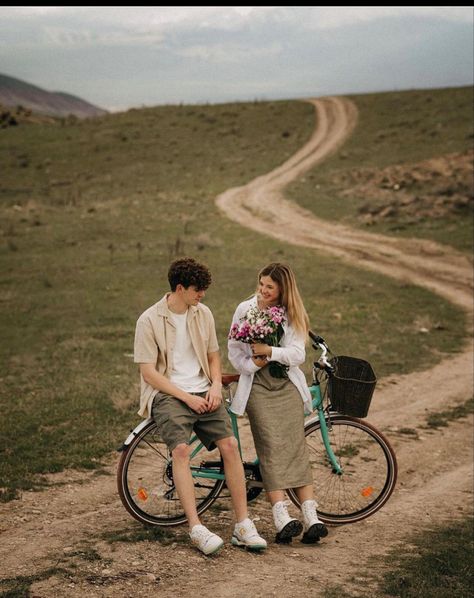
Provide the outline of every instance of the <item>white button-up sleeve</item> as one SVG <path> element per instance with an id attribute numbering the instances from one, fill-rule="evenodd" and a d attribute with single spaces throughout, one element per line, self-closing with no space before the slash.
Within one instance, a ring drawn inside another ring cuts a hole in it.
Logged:
<path id="1" fill-rule="evenodd" d="M 228 359 L 235 369 L 241 374 L 253 374 L 260 369 L 253 361 L 250 345 L 233 339 L 228 339 Z M 240 324 L 240 318 L 244 316 L 247 310 L 242 306 L 246 306 L 248 302 L 245 302 L 237 307 L 232 320 L 232 325 L 236 323 Z"/>
<path id="2" fill-rule="evenodd" d="M 305 350 L 305 342 L 304 338 L 301 334 L 297 334 L 291 326 L 289 325 L 281 342 L 283 346 L 277 347 L 272 347 L 272 352 L 269 361 L 277 361 L 285 365 L 292 367 L 301 365 L 305 360 L 306 355 Z"/>

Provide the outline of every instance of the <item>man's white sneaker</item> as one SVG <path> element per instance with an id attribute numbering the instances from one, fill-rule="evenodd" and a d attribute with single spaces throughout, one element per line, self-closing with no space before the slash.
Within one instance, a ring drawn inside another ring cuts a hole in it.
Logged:
<path id="1" fill-rule="evenodd" d="M 233 535 L 231 541 L 232 544 L 236 546 L 243 546 L 250 550 L 264 550 L 267 546 L 267 542 L 261 537 L 260 537 L 254 524 L 249 518 L 247 518 L 239 523 L 235 524 Z"/>
<path id="2" fill-rule="evenodd" d="M 285 502 L 279 501 L 273 505 L 272 509 L 275 526 L 277 531 L 276 540 L 277 543 L 284 543 L 289 544 L 292 540 L 292 538 L 300 534 L 303 530 L 303 525 L 298 519 L 290 517 L 287 510 Z"/>
<path id="3" fill-rule="evenodd" d="M 223 540 L 217 535 L 209 531 L 204 525 L 198 524 L 193 527 L 190 533 L 191 542 L 196 545 L 198 549 L 206 555 L 210 555 L 216 553 L 224 544 Z"/>
<path id="4" fill-rule="evenodd" d="M 306 500 L 301 505 L 301 510 L 303 515 L 304 525 L 304 533 L 302 538 L 302 542 L 308 544 L 313 544 L 317 542 L 322 538 L 328 536 L 328 530 L 324 523 L 318 518 L 317 511 L 317 503 L 313 500 Z"/>

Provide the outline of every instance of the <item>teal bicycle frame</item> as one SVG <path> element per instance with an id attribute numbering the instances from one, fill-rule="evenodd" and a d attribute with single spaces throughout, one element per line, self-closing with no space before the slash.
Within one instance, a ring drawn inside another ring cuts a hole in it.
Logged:
<path id="1" fill-rule="evenodd" d="M 334 473 L 342 475 L 343 471 L 338 461 L 330 444 L 329 437 L 329 431 L 324 413 L 322 396 L 319 382 L 315 381 L 309 388 L 312 398 L 312 404 L 313 410 L 317 412 L 317 417 L 320 423 L 320 429 L 323 442 L 326 452 Z M 216 471 L 215 467 L 192 466 L 191 470 L 193 477 L 221 480 L 225 480 L 225 473 Z M 238 428 L 237 416 L 228 410 L 230 416 L 233 433 L 238 443 L 239 452 L 242 457 L 242 453 L 240 439 Z M 204 447 L 203 443 L 199 442 L 193 450 L 191 456 L 191 461 Z M 195 434 L 191 439 L 190 444 L 192 445 L 199 439 Z M 254 466 L 258 465 L 258 458 L 251 463 Z"/>
<path id="2" fill-rule="evenodd" d="M 324 413 L 322 396 L 319 382 L 315 381 L 309 389 L 313 398 L 312 403 L 313 409 L 317 411 L 320 424 L 321 435 L 326 451 L 328 457 L 333 469 L 333 472 L 339 475 L 342 475 L 343 471 L 334 453 L 329 441 L 329 431 Z"/>

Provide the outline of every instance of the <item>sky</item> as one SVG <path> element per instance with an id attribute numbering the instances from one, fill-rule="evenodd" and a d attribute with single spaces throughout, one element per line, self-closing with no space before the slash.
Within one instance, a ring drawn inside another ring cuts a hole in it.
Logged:
<path id="1" fill-rule="evenodd" d="M 449 87 L 473 84 L 473 7 L 286 7 L 282 6 L 206 7 L 15 7 L 0 7 L 0 73 L 21 79 L 46 90 L 70 93 L 108 110 L 117 111 L 135 107 L 182 103 L 189 104 L 300 98 L 421 88 Z"/>

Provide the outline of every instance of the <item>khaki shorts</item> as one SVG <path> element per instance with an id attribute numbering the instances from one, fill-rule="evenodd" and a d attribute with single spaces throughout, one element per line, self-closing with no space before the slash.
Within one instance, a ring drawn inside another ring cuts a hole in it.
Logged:
<path id="1" fill-rule="evenodd" d="M 189 444 L 193 430 L 207 450 L 212 450 L 216 447 L 215 442 L 221 439 L 234 436 L 227 411 L 223 403 L 216 411 L 198 414 L 182 401 L 173 396 L 160 392 L 154 397 L 152 408 L 152 416 L 157 425 L 159 433 L 170 451 L 180 444 Z M 199 396 L 205 396 L 206 393 L 193 393 Z"/>

